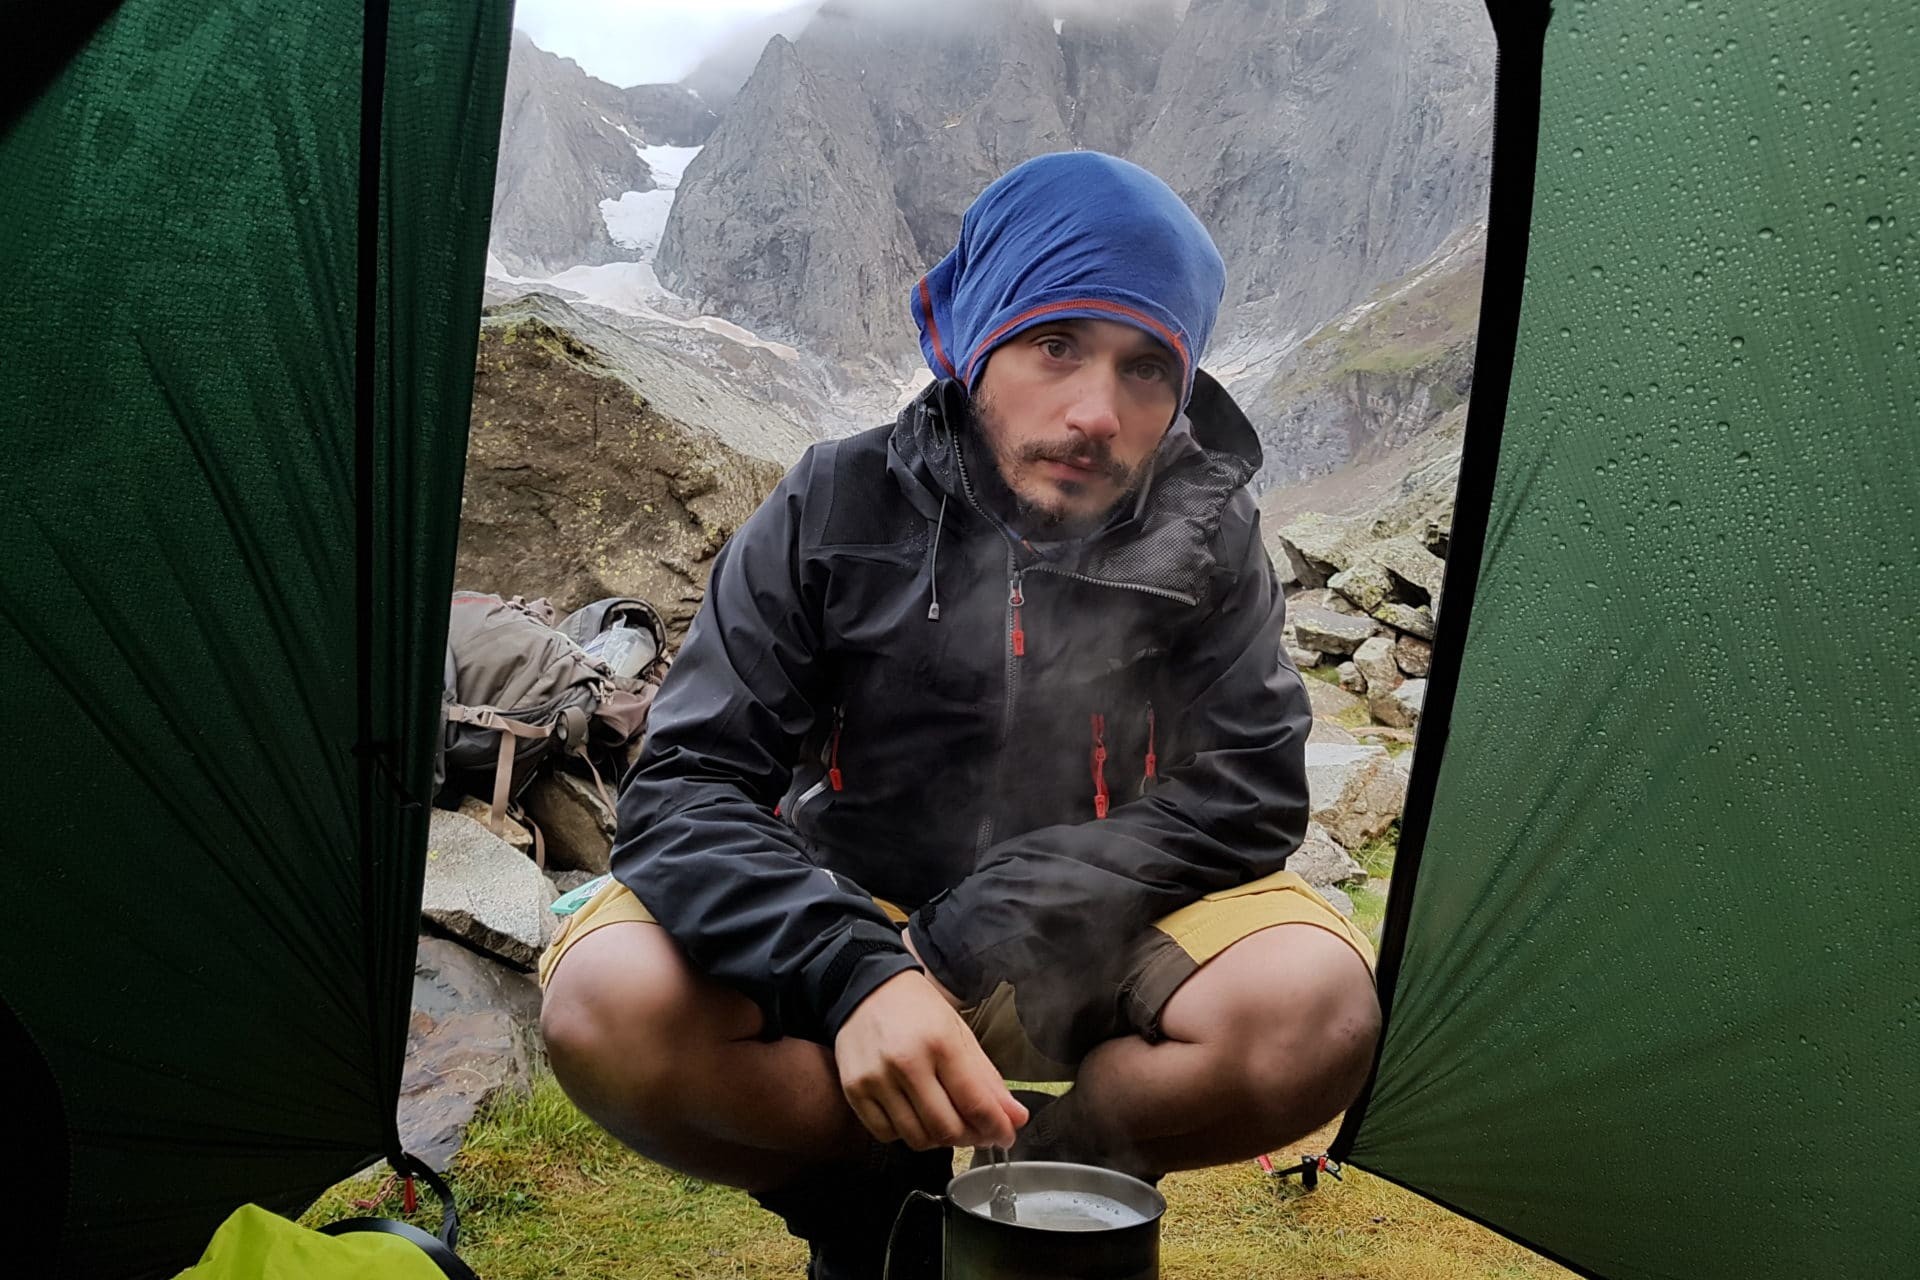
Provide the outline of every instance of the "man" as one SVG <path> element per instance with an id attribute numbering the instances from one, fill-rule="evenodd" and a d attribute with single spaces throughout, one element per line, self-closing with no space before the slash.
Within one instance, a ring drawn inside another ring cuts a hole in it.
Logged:
<path id="1" fill-rule="evenodd" d="M 1306 830 L 1308 701 L 1280 639 L 1283 604 L 1244 485 L 1260 459 L 1250 424 L 1198 364 L 1224 289 L 1224 265 L 1201 223 L 1158 178 L 1109 156 L 1077 152 L 1033 159 L 992 184 L 967 212 L 957 248 L 915 287 L 911 304 L 936 381 L 892 426 L 813 448 L 718 556 L 706 600 L 653 710 L 646 753 L 623 786 L 612 883 L 572 920 L 543 963 L 545 1031 L 557 1076 L 582 1109 L 639 1152 L 690 1174 L 750 1189 L 813 1246 L 812 1277 L 877 1277 L 888 1227 L 910 1188 L 945 1186 L 954 1146 L 1011 1146 L 1014 1157 L 1093 1161 L 1146 1176 L 1255 1156 L 1325 1123 L 1356 1095 L 1370 1064 L 1379 1021 L 1366 942 L 1282 864 Z M 1074 1080 L 1066 1095 L 1030 1112 L 1003 1080 Z"/>

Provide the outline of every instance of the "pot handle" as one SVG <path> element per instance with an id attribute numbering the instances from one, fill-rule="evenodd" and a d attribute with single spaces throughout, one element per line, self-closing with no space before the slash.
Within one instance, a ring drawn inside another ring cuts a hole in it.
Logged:
<path id="1" fill-rule="evenodd" d="M 889 1233 L 883 1264 L 882 1280 L 893 1280 L 893 1258 L 895 1246 L 898 1242 L 902 1226 L 917 1201 L 930 1203 L 937 1207 L 944 1207 L 945 1198 L 916 1188 L 903 1201 Z"/>

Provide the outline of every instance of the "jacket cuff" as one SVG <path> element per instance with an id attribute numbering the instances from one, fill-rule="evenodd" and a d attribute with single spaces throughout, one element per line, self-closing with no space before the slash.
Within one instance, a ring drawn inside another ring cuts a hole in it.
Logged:
<path id="1" fill-rule="evenodd" d="M 984 999 L 995 984 L 988 981 L 978 957 L 970 950 L 958 946 L 950 948 L 943 945 L 941 937 L 931 927 L 938 911 L 948 899 L 942 893 L 910 918 L 908 927 L 915 949 L 929 971 L 962 1005 L 972 1005 Z"/>
<path id="2" fill-rule="evenodd" d="M 902 972 L 921 969 L 893 928 L 870 921 L 856 920 L 840 943 L 808 966 L 802 977 L 818 1012 L 820 1042 L 830 1047 L 853 1010 L 880 985 Z"/>

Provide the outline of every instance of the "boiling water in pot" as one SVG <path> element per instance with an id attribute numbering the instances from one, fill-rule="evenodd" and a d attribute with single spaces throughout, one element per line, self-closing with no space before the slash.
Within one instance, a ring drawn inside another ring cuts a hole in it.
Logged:
<path id="1" fill-rule="evenodd" d="M 1017 1201 L 1017 1222 L 1021 1226 L 1058 1231 L 1099 1231 L 1131 1226 L 1144 1220 L 1144 1216 L 1130 1207 L 1103 1196 L 1081 1191 L 1047 1190 L 1024 1190 L 1019 1193 Z"/>

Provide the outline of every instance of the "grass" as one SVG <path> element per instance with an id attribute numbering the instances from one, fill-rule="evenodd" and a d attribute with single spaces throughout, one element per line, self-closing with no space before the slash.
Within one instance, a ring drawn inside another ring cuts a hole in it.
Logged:
<path id="1" fill-rule="evenodd" d="M 462 1207 L 462 1254 L 484 1280 L 703 1280 L 708 1277 L 796 1280 L 804 1266 L 804 1248 L 740 1192 L 677 1175 L 628 1152 L 576 1111 L 550 1076 L 542 1076 L 530 1096 L 509 1095 L 474 1124 L 452 1174 Z M 1246 1163 L 1169 1176 L 1162 1185 L 1170 1205 L 1165 1223 L 1162 1274 L 1168 1280 L 1242 1280 L 1249 1275 L 1416 1280 L 1468 1277 L 1533 1280 L 1566 1275 L 1547 1261 L 1406 1191 L 1354 1169 L 1308 1195 Z M 368 1175 L 332 1189 L 301 1219 L 309 1226 L 364 1212 L 351 1202 L 377 1194 L 383 1179 Z M 1294 1156 L 1324 1151 L 1335 1131 L 1333 1125 L 1287 1148 Z M 438 1211 L 424 1193 L 413 1221 L 431 1231 Z M 378 1210 L 388 1216 L 403 1217 L 396 1192 Z"/>

